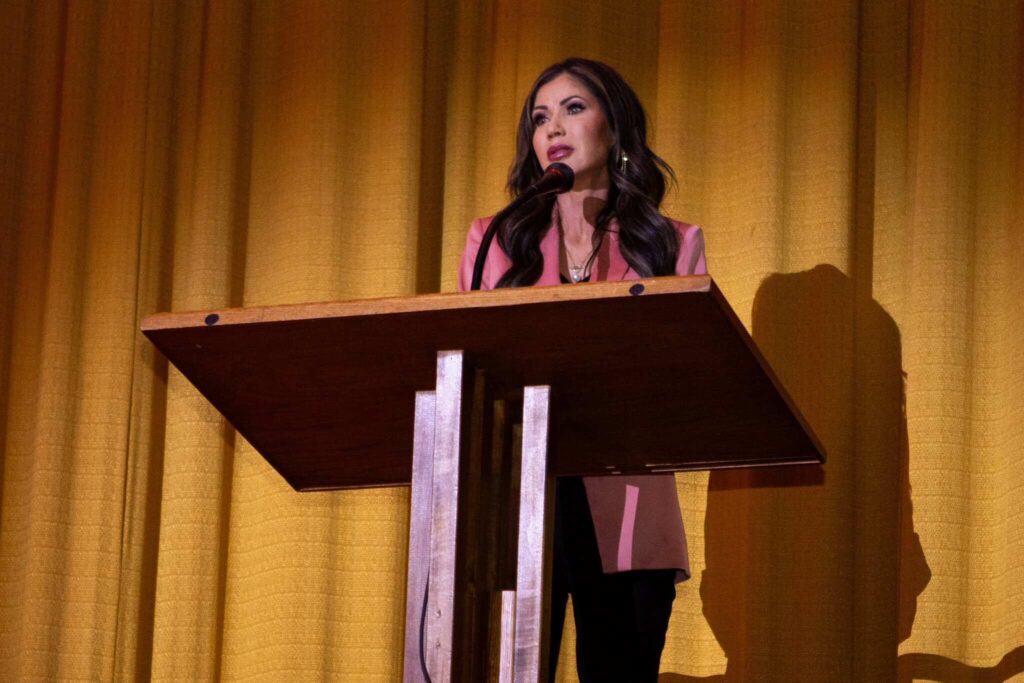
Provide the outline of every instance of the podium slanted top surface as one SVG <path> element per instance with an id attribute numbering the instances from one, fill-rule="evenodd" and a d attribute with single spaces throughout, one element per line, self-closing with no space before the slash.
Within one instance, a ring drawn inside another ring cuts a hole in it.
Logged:
<path id="1" fill-rule="evenodd" d="M 483 368 L 498 393 L 512 395 L 526 385 L 546 384 L 552 386 L 551 467 L 552 474 L 624 474 L 824 461 L 824 451 L 709 276 L 687 276 L 355 301 L 156 314 L 144 318 L 141 330 L 296 490 L 312 490 L 406 484 L 410 481 L 415 391 L 434 388 L 437 351 L 463 350 L 475 367 Z"/>

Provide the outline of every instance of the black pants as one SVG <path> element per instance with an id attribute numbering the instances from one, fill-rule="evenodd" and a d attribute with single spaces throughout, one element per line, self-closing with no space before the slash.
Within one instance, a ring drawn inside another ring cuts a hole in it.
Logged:
<path id="1" fill-rule="evenodd" d="M 603 573 L 592 518 L 581 478 L 559 478 L 556 483 L 551 601 L 550 682 L 554 680 L 568 596 L 572 595 L 576 634 L 577 672 L 581 683 L 656 683 L 675 590 L 675 570 L 639 570 L 607 575 Z"/>

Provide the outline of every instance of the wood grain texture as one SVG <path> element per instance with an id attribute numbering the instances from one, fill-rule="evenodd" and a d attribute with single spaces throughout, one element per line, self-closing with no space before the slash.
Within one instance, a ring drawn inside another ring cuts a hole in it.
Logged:
<path id="1" fill-rule="evenodd" d="M 427 671 L 433 683 L 446 683 L 451 680 L 456 593 L 456 548 L 460 478 L 463 400 L 464 356 L 459 350 L 438 353 L 436 367 L 436 402 L 435 406 L 430 539 L 430 559 L 424 645 Z"/>
<path id="2" fill-rule="evenodd" d="M 515 614 L 516 596 L 515 591 L 507 590 L 500 592 L 500 643 L 498 663 L 498 683 L 512 683 L 514 672 L 514 654 Z"/>
<path id="3" fill-rule="evenodd" d="M 492 475 L 494 458 L 491 446 L 494 408 L 485 372 L 467 367 L 464 381 L 463 416 L 462 427 L 464 440 L 459 471 L 458 527 L 456 541 L 456 577 L 455 618 L 453 626 L 453 680 L 468 683 L 485 680 L 488 672 L 489 640 L 493 592 L 496 588 L 494 573 L 491 568 L 497 553 L 495 530 L 499 528 L 498 519 L 497 492 Z"/>
<path id="4" fill-rule="evenodd" d="M 296 489 L 311 490 L 409 483 L 412 468 L 408 439 L 413 427 L 413 394 L 433 385 L 435 353 L 444 349 L 463 348 L 476 367 L 485 368 L 499 398 L 532 383 L 555 386 L 562 406 L 552 420 L 552 474 L 639 473 L 767 464 L 822 462 L 824 450 L 797 412 L 714 284 L 705 275 L 560 287 L 534 288 L 350 302 L 152 315 L 144 320 L 143 331 Z"/>
<path id="5" fill-rule="evenodd" d="M 516 588 L 514 678 L 517 683 L 534 683 L 546 679 L 548 659 L 547 644 L 548 613 L 546 597 L 549 583 L 549 550 L 551 531 L 553 492 L 552 480 L 548 475 L 547 461 L 551 387 L 543 386 L 531 386 L 524 389 L 523 438 L 521 463 L 517 584 Z"/>
<path id="6" fill-rule="evenodd" d="M 422 683 L 425 679 L 422 664 L 422 629 L 425 611 L 431 553 L 431 538 L 433 473 L 436 397 L 434 392 L 423 391 L 416 394 L 416 415 L 413 448 L 413 470 L 410 495 L 409 534 L 403 678 L 403 683 Z"/>
<path id="7" fill-rule="evenodd" d="M 507 488 L 501 438 L 492 449 L 493 431 L 505 432 L 504 416 L 496 426 L 485 374 L 468 366 L 461 351 L 438 352 L 436 391 L 417 393 L 413 486 L 411 499 L 404 660 L 404 681 L 484 681 L 499 648 L 489 646 L 492 634 L 496 639 L 500 625 L 492 620 L 492 615 L 500 617 L 500 605 L 492 604 L 498 590 L 497 567 L 504 527 L 499 518 Z"/>
<path id="8" fill-rule="evenodd" d="M 176 329 L 189 325 L 208 325 L 206 319 L 212 312 L 218 316 L 217 325 L 227 325 L 297 321 L 318 318 L 355 318 L 367 316 L 434 312 L 478 308 L 512 307 L 543 302 L 562 302 L 591 300 L 620 296 L 628 293 L 635 281 L 625 282 L 603 281 L 569 288 L 557 286 L 493 290 L 472 292 L 427 294 L 410 297 L 391 297 L 348 301 L 258 306 L 210 311 L 165 312 L 148 315 L 143 319 L 141 327 L 144 332 L 166 329 Z M 712 281 L 709 275 L 654 278 L 641 281 L 646 295 L 673 294 L 692 291 L 709 292 Z"/>

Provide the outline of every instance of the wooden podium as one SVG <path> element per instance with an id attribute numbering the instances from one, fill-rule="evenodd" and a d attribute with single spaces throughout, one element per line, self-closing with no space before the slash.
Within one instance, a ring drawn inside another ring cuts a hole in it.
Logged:
<path id="1" fill-rule="evenodd" d="M 716 286 L 707 275 L 358 301 L 150 315 L 143 322 L 142 331 L 297 491 L 412 484 L 404 681 L 538 681 L 546 672 L 545 583 L 547 579 L 553 476 L 633 474 L 790 463 L 822 463 L 825 453 Z"/>

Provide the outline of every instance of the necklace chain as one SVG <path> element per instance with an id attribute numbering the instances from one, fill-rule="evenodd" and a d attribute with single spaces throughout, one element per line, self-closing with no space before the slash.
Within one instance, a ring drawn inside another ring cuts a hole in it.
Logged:
<path id="1" fill-rule="evenodd" d="M 586 263 L 581 265 L 576 263 L 573 259 L 566 243 L 565 248 L 566 257 L 571 281 L 577 284 L 583 277 Z"/>
<path id="2" fill-rule="evenodd" d="M 582 264 L 576 262 L 571 253 L 563 231 L 562 236 L 563 248 L 566 256 L 567 266 L 569 271 L 570 279 L 573 283 L 577 283 L 584 279 L 586 275 L 586 271 L 592 264 L 598 252 L 600 246 L 600 242 L 593 246 L 587 257 Z"/>
<path id="3" fill-rule="evenodd" d="M 600 248 L 601 243 L 600 239 L 591 249 L 587 257 L 582 264 L 578 263 L 574 260 L 569 248 L 562 222 L 560 214 L 557 221 L 563 249 L 566 259 L 570 281 L 574 283 L 578 283 L 586 277 L 586 272 L 591 266 Z"/>

